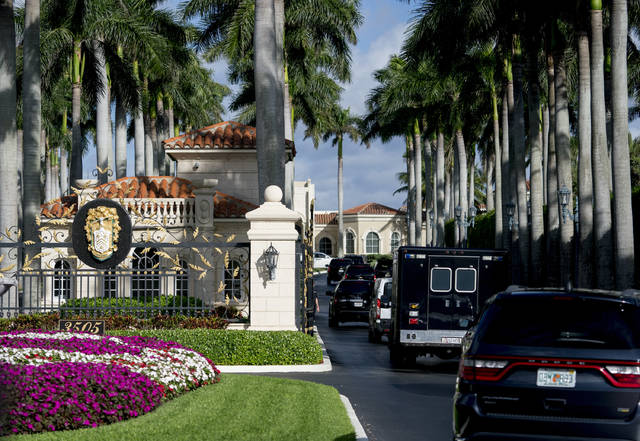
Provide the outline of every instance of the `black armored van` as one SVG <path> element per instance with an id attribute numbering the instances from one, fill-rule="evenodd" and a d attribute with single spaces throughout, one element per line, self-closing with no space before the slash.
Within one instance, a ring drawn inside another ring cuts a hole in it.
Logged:
<path id="1" fill-rule="evenodd" d="M 462 338 L 488 298 L 510 285 L 511 279 L 506 250 L 421 247 L 403 246 L 395 252 L 393 266 L 392 312 L 392 327 L 389 342 L 391 364 L 397 365 L 412 364 L 418 355 L 432 354 L 446 359 L 460 354 Z"/>

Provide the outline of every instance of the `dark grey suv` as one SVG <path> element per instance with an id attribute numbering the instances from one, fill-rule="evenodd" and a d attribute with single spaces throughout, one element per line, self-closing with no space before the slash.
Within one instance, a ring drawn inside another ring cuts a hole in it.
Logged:
<path id="1" fill-rule="evenodd" d="M 496 295 L 489 300 L 476 326 L 472 327 L 463 340 L 463 348 L 454 400 L 454 441 L 470 440 L 640 440 L 640 292 L 628 290 L 622 293 L 598 291 L 532 290 L 517 288 Z"/>

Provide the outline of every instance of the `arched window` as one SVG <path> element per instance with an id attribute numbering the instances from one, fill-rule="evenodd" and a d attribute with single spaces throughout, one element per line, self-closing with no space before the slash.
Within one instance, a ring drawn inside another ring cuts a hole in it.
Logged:
<path id="1" fill-rule="evenodd" d="M 241 279 L 241 264 L 236 260 L 230 260 L 227 268 L 225 268 L 224 275 L 225 290 L 224 288 L 225 297 L 230 300 L 243 301 Z"/>
<path id="2" fill-rule="evenodd" d="M 319 251 L 326 254 L 330 256 L 333 255 L 332 250 L 332 243 L 330 239 L 326 237 L 324 237 L 320 239 L 319 244 Z"/>
<path id="3" fill-rule="evenodd" d="M 347 231 L 346 236 L 346 242 L 345 246 L 346 250 L 345 252 L 348 254 L 355 254 L 355 236 L 353 232 L 351 231 Z"/>
<path id="4" fill-rule="evenodd" d="M 380 242 L 378 234 L 374 232 L 369 232 L 366 236 L 365 250 L 367 254 L 379 254 L 380 250 L 379 244 Z"/>
<path id="5" fill-rule="evenodd" d="M 71 267 L 70 263 L 64 260 L 57 260 L 54 265 L 53 288 L 53 293 L 54 297 L 58 297 L 66 300 L 71 298 Z"/>
<path id="6" fill-rule="evenodd" d="M 188 265 L 186 261 L 181 259 L 179 262 L 183 272 L 177 272 L 175 279 L 175 295 L 180 296 L 189 296 L 189 284 Z"/>
<path id="7" fill-rule="evenodd" d="M 136 248 L 133 253 L 132 265 L 133 273 L 131 283 L 132 297 L 141 300 L 150 300 L 155 297 L 158 297 L 160 293 L 159 273 L 155 270 L 159 262 L 159 257 L 156 253 L 156 249 L 150 249 Z"/>
<path id="8" fill-rule="evenodd" d="M 396 232 L 393 232 L 391 236 L 391 252 L 393 253 L 400 246 L 401 236 L 400 238 L 400 233 Z"/>

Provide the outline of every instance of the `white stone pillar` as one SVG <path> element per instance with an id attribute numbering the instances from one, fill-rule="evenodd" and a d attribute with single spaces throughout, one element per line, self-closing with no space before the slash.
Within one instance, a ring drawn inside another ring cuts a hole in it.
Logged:
<path id="1" fill-rule="evenodd" d="M 295 295 L 295 243 L 298 237 L 298 233 L 295 228 L 295 224 L 300 218 L 300 214 L 289 209 L 281 202 L 283 194 L 281 189 L 273 184 L 265 189 L 264 202 L 260 207 L 247 213 L 246 217 L 251 224 L 247 235 L 250 242 L 250 330 L 296 330 L 295 313 L 296 302 Z M 269 280 L 269 272 L 266 266 L 264 252 L 271 244 L 279 253 L 274 280 Z"/>

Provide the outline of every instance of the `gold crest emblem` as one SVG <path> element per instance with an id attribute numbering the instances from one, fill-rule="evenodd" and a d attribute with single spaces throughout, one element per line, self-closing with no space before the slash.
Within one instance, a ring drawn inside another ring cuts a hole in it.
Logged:
<path id="1" fill-rule="evenodd" d="M 117 245 L 121 229 L 117 209 L 112 207 L 101 206 L 89 209 L 86 219 L 84 228 L 88 245 L 89 252 L 99 261 L 103 261 L 111 257 L 117 249 Z"/>

